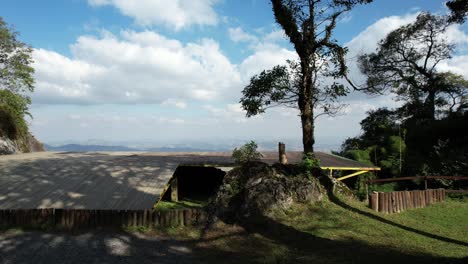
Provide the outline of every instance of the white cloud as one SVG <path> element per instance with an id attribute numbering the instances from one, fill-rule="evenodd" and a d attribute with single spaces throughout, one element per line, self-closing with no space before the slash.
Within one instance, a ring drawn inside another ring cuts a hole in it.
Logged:
<path id="1" fill-rule="evenodd" d="M 33 130 L 45 138 L 93 138 L 126 139 L 138 137 L 153 138 L 157 130 L 157 138 L 174 140 L 207 138 L 210 142 L 215 138 L 252 138 L 269 139 L 300 138 L 301 128 L 297 110 L 285 108 L 276 108 L 259 117 L 248 119 L 237 102 L 243 87 L 252 75 L 297 57 L 295 52 L 278 44 L 285 37 L 281 29 L 267 33 L 262 32 L 252 35 L 239 28 L 234 33 L 243 33 L 234 38 L 248 45 L 250 53 L 238 64 L 232 63 L 223 53 L 217 42 L 211 39 L 204 39 L 194 42 L 185 43 L 151 31 L 123 31 L 117 36 L 103 30 L 102 36 L 81 36 L 72 46 L 72 56 L 68 57 L 41 48 L 34 51 L 37 84 L 33 99 L 34 103 L 59 104 L 96 104 L 89 106 L 75 106 L 65 114 L 61 106 L 34 106 Z M 359 134 L 359 123 L 365 116 L 366 111 L 383 106 L 394 107 L 398 105 L 390 96 L 370 98 L 360 93 L 354 93 L 343 100 L 349 105 L 340 117 L 319 119 L 317 123 L 317 144 L 340 143 L 342 139 Z M 351 76 L 355 80 L 363 80 L 353 58 L 360 53 L 374 52 L 378 41 L 392 30 L 415 20 L 417 13 L 380 19 L 347 43 L 349 50 Z M 455 57 L 440 64 L 438 70 L 451 70 L 468 77 L 468 55 Z M 455 28 L 450 30 L 450 38 L 465 44 L 466 34 Z M 144 106 L 146 110 L 133 111 L 137 104 L 162 104 L 149 114 L 152 105 Z M 128 126 L 138 132 L 128 134 Z M 123 104 L 116 106 L 100 106 L 100 104 Z M 103 5 L 114 1 L 101 0 Z M 166 111 L 171 106 L 176 111 Z"/>
<path id="2" fill-rule="evenodd" d="M 228 120 L 230 120 L 236 123 L 245 123 L 251 120 L 262 118 L 258 116 L 252 118 L 248 118 L 245 116 L 245 112 L 242 108 L 240 103 L 235 103 L 237 104 L 227 104 L 226 106 L 222 107 L 215 107 L 211 105 L 206 105 L 202 107 L 207 111 L 208 111 L 212 118 L 212 120 L 216 120 L 216 122 L 222 122 Z"/>
<path id="3" fill-rule="evenodd" d="M 247 42 L 258 41 L 258 39 L 256 36 L 246 33 L 241 27 L 238 27 L 234 28 L 229 28 L 228 31 L 229 36 L 232 41 L 237 42 Z"/>
<path id="4" fill-rule="evenodd" d="M 349 55 L 354 55 L 362 53 L 374 52 L 377 47 L 378 42 L 385 37 L 389 33 L 394 30 L 406 24 L 413 22 L 417 18 L 418 12 L 413 14 L 409 14 L 402 16 L 393 16 L 387 17 L 380 19 L 376 22 L 368 27 L 349 42 L 344 45 L 350 49 Z"/>
<path id="5" fill-rule="evenodd" d="M 166 123 L 180 125 L 185 123 L 185 120 L 180 118 L 172 118 L 161 117 L 157 118 L 158 121 L 162 123 Z"/>
<path id="6" fill-rule="evenodd" d="M 251 34 L 246 32 L 243 28 L 239 27 L 229 28 L 228 33 L 230 39 L 235 42 L 245 42 L 250 44 L 250 49 L 255 49 L 256 46 L 261 45 L 274 44 L 281 41 L 287 41 L 288 39 L 283 29 L 274 29 L 267 34 L 263 28 L 256 30 L 255 34 Z"/>
<path id="7" fill-rule="evenodd" d="M 217 24 L 219 19 L 213 7 L 219 1 L 217 0 L 137 0 L 88 0 L 88 3 L 92 6 L 100 6 L 111 5 L 119 9 L 122 14 L 134 18 L 137 23 L 144 26 L 159 25 L 164 25 L 173 29 L 178 30 L 194 25 L 213 25 Z"/>
<path id="8" fill-rule="evenodd" d="M 297 54 L 293 51 L 283 48 L 273 44 L 261 44 L 256 47 L 254 53 L 246 58 L 240 65 L 240 72 L 243 80 L 246 82 L 249 80 L 252 75 L 260 73 L 262 70 L 266 70 L 270 69 L 274 66 L 278 65 L 282 65 L 286 63 L 286 60 L 293 60 L 297 58 Z"/>
<path id="9" fill-rule="evenodd" d="M 166 106 L 174 106 L 180 109 L 186 109 L 187 107 L 187 103 L 184 101 L 170 98 L 164 101 L 163 101 L 161 105 Z"/>
<path id="10" fill-rule="evenodd" d="M 285 33 L 283 29 L 276 29 L 278 30 L 274 30 L 268 33 L 263 37 L 264 41 L 268 42 L 287 41 L 289 40 Z"/>
<path id="11" fill-rule="evenodd" d="M 193 99 L 200 100 L 212 100 L 231 95 L 237 87 L 241 87 L 239 74 L 236 68 L 222 53 L 217 42 L 210 39 L 203 39 L 196 43 L 190 43 L 184 44 L 176 40 L 170 39 L 151 31 L 138 32 L 130 31 L 122 31 L 119 37 L 106 32 L 101 37 L 87 36 L 81 36 L 72 47 L 73 58 L 69 58 L 54 52 L 41 49 L 34 50 L 36 86 L 36 91 L 33 96 L 36 103 L 79 103 L 89 104 L 112 103 L 161 103 L 171 99 L 179 102 Z M 179 103 L 176 107 L 183 108 L 184 104 Z"/>
<path id="12" fill-rule="evenodd" d="M 185 43 L 164 36 L 153 31 L 136 32 L 128 30 L 116 35 L 104 30 L 99 36 L 85 35 L 79 37 L 71 47 L 72 57 L 67 57 L 52 51 L 41 49 L 34 49 L 36 88 L 34 95 L 34 103 L 49 104 L 131 104 L 137 103 L 152 104 L 161 103 L 165 105 L 184 109 L 191 100 L 205 101 L 220 100 L 227 101 L 238 100 L 242 89 L 253 75 L 279 64 L 284 64 L 286 60 L 297 58 L 296 53 L 271 42 L 258 42 L 252 45 L 252 53 L 236 66 L 224 55 L 217 42 L 211 39 L 202 39 L 197 42 Z M 281 36 L 280 31 L 273 31 L 268 38 L 275 39 Z"/>

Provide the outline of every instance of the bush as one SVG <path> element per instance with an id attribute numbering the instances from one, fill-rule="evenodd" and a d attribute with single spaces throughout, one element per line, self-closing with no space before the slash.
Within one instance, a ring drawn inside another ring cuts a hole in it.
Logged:
<path id="1" fill-rule="evenodd" d="M 25 119 L 25 115 L 29 115 L 27 106 L 29 102 L 28 99 L 22 97 L 8 90 L 0 90 L 0 136 L 5 136 L 13 140 L 23 137 L 27 134 L 28 130 L 27 124 Z"/>
<path id="2" fill-rule="evenodd" d="M 318 168 L 320 168 L 320 161 L 314 157 L 313 153 L 307 153 L 303 155 L 303 158 L 300 164 L 299 164 L 302 169 L 308 178 L 312 177 L 312 171 Z"/>
<path id="3" fill-rule="evenodd" d="M 238 149 L 236 147 L 233 151 L 232 156 L 237 164 L 242 164 L 255 161 L 259 161 L 263 156 L 260 152 L 257 151 L 258 146 L 255 141 L 250 141 Z"/>
<path id="4" fill-rule="evenodd" d="M 10 139 L 14 140 L 20 137 L 25 135 L 28 131 L 26 121 L 22 117 L 15 115 L 14 111 L 12 111 L 10 107 L 4 105 L 0 105 L 0 136 L 4 136 Z"/>

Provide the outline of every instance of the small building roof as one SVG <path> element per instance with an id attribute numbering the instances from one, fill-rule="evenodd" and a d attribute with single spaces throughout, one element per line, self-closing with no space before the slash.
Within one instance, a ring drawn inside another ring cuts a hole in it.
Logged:
<path id="1" fill-rule="evenodd" d="M 315 152 L 316 158 L 320 161 L 320 165 L 322 169 L 347 170 L 380 170 L 380 168 L 378 167 L 353 160 L 336 155 L 323 152 Z M 303 153 L 299 151 L 290 151 L 285 153 L 289 163 L 299 163 L 302 159 Z M 262 160 L 268 163 L 274 163 L 278 161 L 278 152 L 261 152 L 264 156 Z"/>

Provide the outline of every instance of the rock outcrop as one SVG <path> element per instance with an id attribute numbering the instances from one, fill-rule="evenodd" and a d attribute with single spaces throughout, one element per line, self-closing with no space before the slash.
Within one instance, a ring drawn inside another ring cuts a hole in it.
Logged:
<path id="1" fill-rule="evenodd" d="M 294 202 L 305 203 L 309 203 L 322 200 L 326 192 L 322 187 L 318 179 L 313 177 L 309 178 L 303 174 L 298 166 L 292 165 L 284 165 L 276 164 L 272 166 L 259 162 L 255 162 L 233 169 L 225 176 L 224 181 L 217 194 L 208 208 L 210 215 L 214 215 L 223 219 L 240 219 L 257 215 L 267 215 L 276 210 L 287 210 Z"/>
<path id="2" fill-rule="evenodd" d="M 11 140 L 5 137 L 0 137 L 0 155 L 6 155 L 13 154 L 18 152 L 18 149 L 15 143 Z"/>
<path id="3" fill-rule="evenodd" d="M 6 137 L 0 135 L 0 155 L 8 155 L 12 154 L 19 153 L 38 152 L 45 151 L 43 144 L 38 141 L 32 134 L 28 133 L 28 135 L 22 138 L 16 140 L 12 140 Z"/>

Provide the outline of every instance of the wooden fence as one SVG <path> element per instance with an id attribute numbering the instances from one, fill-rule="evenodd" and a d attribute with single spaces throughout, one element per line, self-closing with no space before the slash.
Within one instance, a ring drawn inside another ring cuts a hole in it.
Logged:
<path id="1" fill-rule="evenodd" d="M 148 210 L 99 210 L 77 209 L 30 209 L 26 210 L 20 209 L 12 210 L 0 210 L 0 227 L 21 227 L 44 228 L 75 229 L 81 229 L 103 227 L 123 228 L 128 227 L 137 227 L 141 226 L 158 228 L 159 227 L 188 226 L 202 224 L 206 219 L 206 213 L 201 209 L 181 209 L 164 211 Z"/>
<path id="2" fill-rule="evenodd" d="M 375 192 L 369 195 L 369 207 L 376 211 L 386 213 L 398 213 L 403 211 L 407 209 L 416 208 L 422 208 L 427 206 L 436 202 L 445 201 L 445 189 L 429 189 L 427 190 L 404 191 L 388 192 Z"/>

